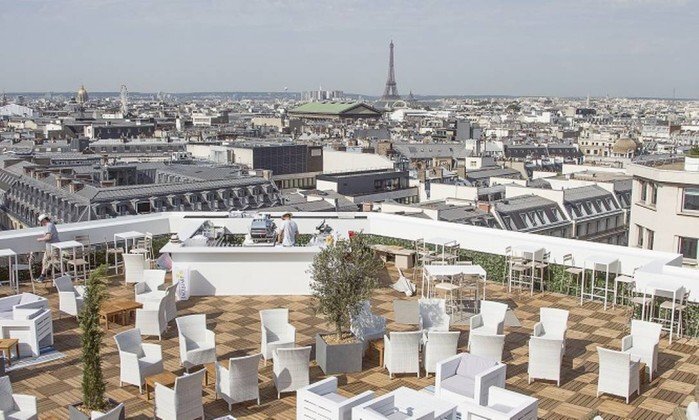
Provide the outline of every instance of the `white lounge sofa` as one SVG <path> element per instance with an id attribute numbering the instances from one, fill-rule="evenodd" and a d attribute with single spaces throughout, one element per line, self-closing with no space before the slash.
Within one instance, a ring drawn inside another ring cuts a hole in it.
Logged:
<path id="1" fill-rule="evenodd" d="M 35 396 L 19 394 L 14 394 L 10 380 L 8 376 L 2 376 L 0 379 L 0 419 L 21 420 L 31 420 L 38 419 L 37 400 Z"/>
<path id="2" fill-rule="evenodd" d="M 538 417 L 538 399 L 498 387 L 493 386 L 488 389 L 488 399 L 487 404 L 483 406 L 471 401 L 459 403 L 458 410 L 461 419 L 465 420 L 476 419 L 501 420 L 536 420 Z"/>
<path id="3" fill-rule="evenodd" d="M 40 355 L 40 348 L 53 345 L 53 328 L 51 312 L 48 306 L 48 302 L 45 298 L 29 293 L 23 293 L 16 295 L 0 298 L 0 338 L 14 338 L 19 339 L 20 357 L 29 353 L 35 357 Z"/>
<path id="4" fill-rule="evenodd" d="M 337 393 L 337 377 L 330 377 L 297 390 L 296 415 L 296 419 L 319 420 L 350 420 L 352 417 L 351 412 L 353 407 L 368 401 L 374 398 L 374 393 L 371 391 L 366 391 L 351 398 L 347 398 Z"/>

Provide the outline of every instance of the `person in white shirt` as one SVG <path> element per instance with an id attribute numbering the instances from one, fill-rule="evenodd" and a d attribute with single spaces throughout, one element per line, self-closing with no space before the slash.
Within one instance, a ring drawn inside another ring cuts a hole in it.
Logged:
<path id="1" fill-rule="evenodd" d="M 44 233 L 41 237 L 37 238 L 37 242 L 44 242 L 46 245 L 46 249 L 42 261 L 41 275 L 35 280 L 39 283 L 44 281 L 50 267 L 52 250 L 50 244 L 60 242 L 57 230 L 54 223 L 52 222 L 47 214 L 41 214 L 38 218 L 39 222 L 44 229 Z"/>
<path id="2" fill-rule="evenodd" d="M 288 247 L 295 246 L 298 235 L 298 228 L 296 223 L 292 219 L 291 221 L 292 215 L 291 213 L 287 213 L 282 216 L 282 222 L 277 231 L 277 235 L 278 243 L 282 244 L 282 246 Z"/>

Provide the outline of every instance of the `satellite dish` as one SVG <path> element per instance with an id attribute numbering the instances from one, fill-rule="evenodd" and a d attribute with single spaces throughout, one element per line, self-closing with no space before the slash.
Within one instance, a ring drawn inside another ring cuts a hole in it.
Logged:
<path id="1" fill-rule="evenodd" d="M 288 87 L 285 86 L 284 89 L 285 93 L 286 92 L 288 91 Z"/>

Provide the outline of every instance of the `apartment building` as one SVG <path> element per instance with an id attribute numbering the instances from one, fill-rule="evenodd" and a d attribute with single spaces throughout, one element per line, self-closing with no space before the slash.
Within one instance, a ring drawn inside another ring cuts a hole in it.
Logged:
<path id="1" fill-rule="evenodd" d="M 0 168 L 0 226 L 7 229 L 35 226 L 39 214 L 48 213 L 59 223 L 67 223 L 165 211 L 216 211 L 245 210 L 276 206 L 282 203 L 281 196 L 275 185 L 268 180 L 260 177 L 242 175 L 238 166 L 211 166 L 153 163 L 105 165 L 38 165 L 25 161 L 13 161 Z"/>
<path id="2" fill-rule="evenodd" d="M 343 195 L 357 204 L 372 202 L 380 202 L 390 200 L 406 204 L 419 202 L 419 190 L 417 186 L 412 186 L 407 171 L 384 170 L 367 170 L 369 171 L 348 172 L 333 174 L 317 175 L 317 190 L 331 190 Z"/>
<path id="3" fill-rule="evenodd" d="M 634 161 L 627 169 L 633 178 L 629 246 L 668 252 L 676 252 L 682 254 L 686 264 L 696 265 L 699 258 L 699 172 L 685 162 L 685 158 L 667 155 L 650 155 Z"/>

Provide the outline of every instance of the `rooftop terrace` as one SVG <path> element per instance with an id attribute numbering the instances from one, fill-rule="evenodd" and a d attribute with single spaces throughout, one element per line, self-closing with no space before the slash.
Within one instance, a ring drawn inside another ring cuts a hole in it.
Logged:
<path id="1" fill-rule="evenodd" d="M 504 361 L 507 365 L 507 388 L 539 398 L 539 417 L 553 419 L 580 418 L 596 408 L 604 418 L 666 419 L 677 405 L 687 406 L 699 375 L 699 344 L 696 340 L 682 339 L 668 346 L 666 340 L 661 340 L 658 376 L 649 384 L 642 385 L 640 397 L 634 397 L 629 405 L 619 398 L 605 395 L 596 398 L 597 364 L 596 346 L 619 349 L 621 337 L 627 334 L 628 312 L 623 309 L 603 311 L 600 303 L 588 303 L 581 307 L 575 298 L 549 293 L 530 296 L 526 293 L 509 295 L 501 285 L 490 284 L 487 289 L 492 299 L 508 303 L 522 326 L 508 326 Z M 333 331 L 309 309 L 309 296 L 250 296 L 246 297 L 197 297 L 178 304 L 178 315 L 206 313 L 208 328 L 216 331 L 218 360 L 259 352 L 260 333 L 258 309 L 289 307 L 291 324 L 296 325 L 298 345 L 312 345 L 317 331 Z M 67 418 L 67 404 L 80 400 L 80 335 L 75 318 L 54 318 L 55 348 L 66 356 L 58 360 L 11 371 L 10 376 L 15 392 L 36 395 L 39 400 L 39 410 L 43 418 Z M 570 310 L 568 343 L 563 365 L 561 387 L 545 380 L 527 384 L 527 343 L 534 323 L 539 320 L 539 307 L 556 307 Z M 153 404 L 133 386 L 119 387 L 119 359 L 113 335 L 133 327 L 112 324 L 104 339 L 103 364 L 108 396 L 125 403 L 128 418 L 152 418 Z M 379 367 L 375 357 L 364 360 L 363 373 L 340 376 L 342 394 L 353 395 L 369 390 L 382 394 L 403 386 L 419 390 L 434 384 L 434 376 L 418 379 L 413 375 L 399 375 L 390 380 L 385 369 Z M 238 418 L 263 419 L 295 419 L 295 394 L 285 394 L 278 400 L 272 380 L 272 365 L 261 365 L 259 372 L 262 404 L 258 407 L 253 402 L 234 405 L 232 414 Z M 382 285 L 372 300 L 372 306 L 376 312 L 388 318 L 388 331 L 413 331 L 417 326 L 394 323 L 392 300 L 405 298 L 387 286 L 389 281 L 397 276 L 395 269 L 391 265 L 381 275 Z M 173 322 L 161 341 L 166 371 L 180 372 L 176 326 Z M 207 419 L 230 414 L 224 400 L 216 400 L 214 386 L 205 387 L 204 406 Z M 111 277 L 110 296 L 124 298 L 133 296 L 132 286 L 125 287 L 121 277 Z M 59 313 L 56 292 L 42 289 L 37 293 L 48 298 L 55 314 Z M 458 351 L 466 351 L 467 325 L 456 325 L 451 329 L 462 331 Z M 311 382 L 324 378 L 323 371 L 312 361 Z M 143 338 L 145 342 L 158 343 L 157 339 Z M 0 290 L 0 295 L 10 292 L 5 288 Z"/>
<path id="2" fill-rule="evenodd" d="M 660 342 L 659 369 L 652 382 L 641 385 L 640 396 L 634 395 L 628 405 L 621 398 L 605 395 L 597 397 L 598 360 L 596 346 L 619 350 L 622 336 L 628 334 L 630 310 L 622 306 L 604 311 L 602 303 L 588 302 L 581 306 L 578 298 L 550 292 L 509 294 L 499 282 L 490 281 L 487 286 L 487 299 L 507 303 L 515 317 L 507 323 L 504 362 L 507 366 L 507 389 L 539 398 L 538 417 L 555 419 L 580 418 L 597 409 L 604 419 L 630 418 L 667 419 L 677 406 L 686 406 L 693 398 L 694 387 L 699 377 L 699 344 L 696 339 L 682 338 L 669 345 L 665 334 Z M 694 293 L 699 272 L 681 268 L 681 257 L 671 254 L 549 237 L 538 236 L 390 215 L 360 213 L 346 215 L 328 214 L 295 214 L 301 233 L 309 232 L 324 217 L 337 229 L 362 230 L 366 233 L 398 239 L 438 236 L 456 239 L 464 250 L 501 255 L 506 246 L 531 244 L 533 240 L 551 252 L 551 262 L 560 262 L 565 254 L 572 253 L 580 264 L 591 256 L 614 255 L 620 259 L 622 272 L 641 279 L 645 276 L 661 281 L 686 283 Z M 297 345 L 313 345 L 315 334 L 333 329 L 313 313 L 308 296 L 251 295 L 247 296 L 195 296 L 177 303 L 178 316 L 198 313 L 206 315 L 208 328 L 216 332 L 217 360 L 259 352 L 260 346 L 259 309 L 285 307 L 290 310 L 290 322 L 297 328 Z M 59 317 L 57 293 L 38 285 L 36 293 L 47 298 L 53 310 L 55 349 L 64 356 L 58 359 L 15 369 L 9 373 L 15 392 L 38 396 L 41 418 L 67 418 L 67 405 L 80 400 L 80 334 L 75 318 Z M 228 218 L 226 213 L 187 213 L 182 212 L 129 217 L 59 226 L 60 234 L 68 238 L 73 234 L 87 233 L 95 243 L 112 237 L 114 233 L 135 230 L 164 234 L 177 232 L 181 238 L 187 238 L 206 220 L 213 220 L 235 233 L 246 231 L 248 219 Z M 568 334 L 560 387 L 549 381 L 527 382 L 528 341 L 542 306 L 569 309 Z M 112 324 L 104 339 L 103 366 L 108 396 L 125 403 L 128 418 L 152 418 L 154 405 L 132 385 L 119 386 L 119 360 L 113 334 L 133 328 L 128 325 Z M 434 376 L 417 378 L 413 375 L 397 375 L 391 380 L 385 369 L 379 367 L 375 357 L 366 357 L 361 373 L 340 375 L 340 393 L 349 396 L 369 390 L 381 395 L 403 386 L 419 390 L 434 385 Z M 232 415 L 238 418 L 265 419 L 295 419 L 296 395 L 288 392 L 278 399 L 272 379 L 272 366 L 260 363 L 258 376 L 262 402 L 259 407 L 252 402 L 234 405 Z M 380 275 L 380 286 L 372 298 L 372 310 L 388 319 L 387 331 L 415 331 L 418 325 L 396 323 L 392 301 L 410 299 L 388 287 L 398 277 L 395 267 L 389 263 Z M 0 248 L 13 248 L 20 252 L 37 249 L 37 229 L 0 232 Z M 177 328 L 172 321 L 161 342 L 165 371 L 180 373 Z M 211 378 L 203 396 L 206 418 L 214 418 L 229 414 L 227 404 L 216 397 Z M 133 286 L 124 286 L 122 276 L 111 276 L 109 292 L 113 298 L 133 298 Z M 465 351 L 468 338 L 468 320 L 452 325 L 452 330 L 460 330 L 459 352 Z M 311 354 L 310 383 L 325 377 Z M 0 287 L 0 297 L 13 293 L 6 287 Z M 495 270 L 486 266 L 489 278 L 497 277 Z M 157 339 L 144 337 L 144 342 L 158 343 Z M 24 284 L 21 291 L 31 291 L 31 286 Z M 413 276 L 412 270 L 406 270 L 407 277 Z"/>

